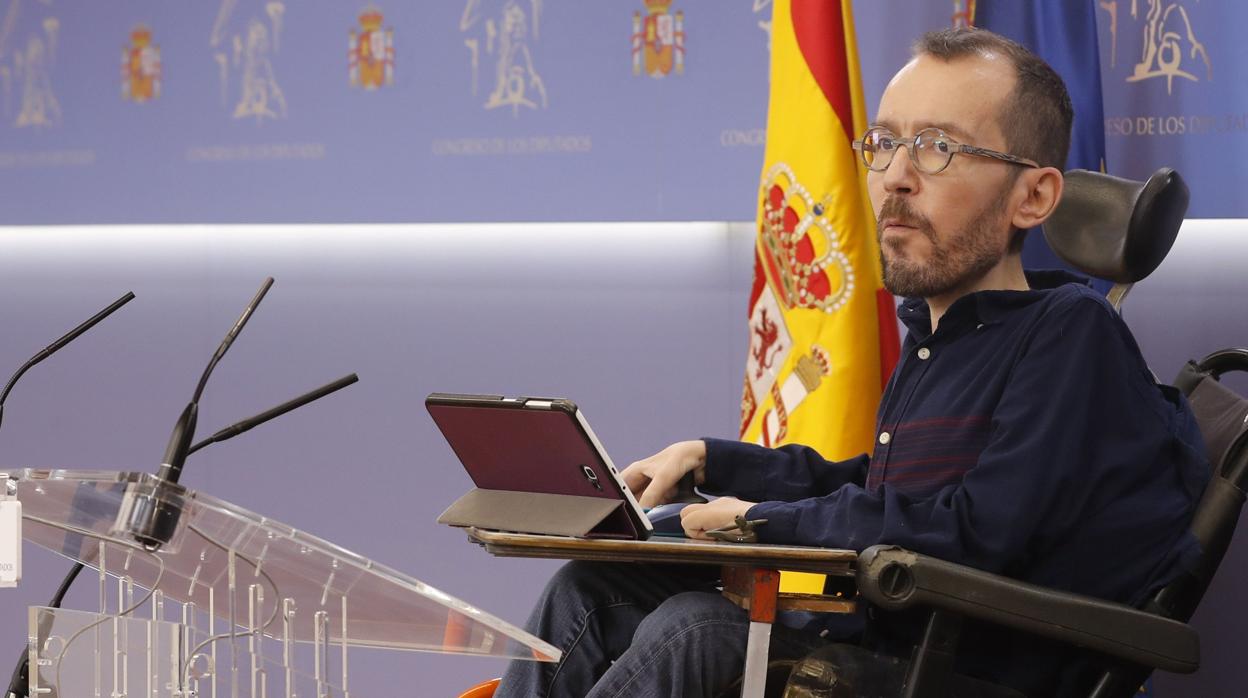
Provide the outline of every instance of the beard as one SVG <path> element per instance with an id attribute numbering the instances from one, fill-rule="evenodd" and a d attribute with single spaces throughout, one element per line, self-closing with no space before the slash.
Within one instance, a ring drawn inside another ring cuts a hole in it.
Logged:
<path id="1" fill-rule="evenodd" d="M 886 200 L 877 219 L 895 218 L 905 225 L 913 227 L 929 241 L 931 252 L 926 264 L 907 257 L 900 246 L 890 246 L 893 256 L 886 255 L 882 229 L 877 222 L 877 228 L 884 287 L 895 296 L 926 298 L 940 296 L 972 284 L 999 263 L 1006 253 L 1006 243 L 1002 240 L 996 222 L 1004 208 L 1005 198 L 1003 192 L 958 233 L 942 241 L 929 220 L 903 199 L 891 197 Z"/>

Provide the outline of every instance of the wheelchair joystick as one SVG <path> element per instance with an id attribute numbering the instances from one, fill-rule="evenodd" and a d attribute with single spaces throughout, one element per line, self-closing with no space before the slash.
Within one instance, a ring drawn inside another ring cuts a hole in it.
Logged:
<path id="1" fill-rule="evenodd" d="M 680 480 L 677 484 L 676 495 L 670 500 L 674 503 L 691 504 L 696 504 L 707 503 L 707 499 L 695 491 L 694 476 L 692 472 L 687 472 Z"/>

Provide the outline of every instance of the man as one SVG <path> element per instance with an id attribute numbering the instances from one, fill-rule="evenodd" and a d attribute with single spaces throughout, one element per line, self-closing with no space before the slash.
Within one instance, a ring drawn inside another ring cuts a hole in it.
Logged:
<path id="1" fill-rule="evenodd" d="M 857 549 L 884 542 L 1042 585 L 1129 603 L 1176 577 L 1199 548 L 1185 527 L 1209 477 L 1198 430 L 1178 392 L 1155 384 L 1126 326 L 1103 298 L 1072 276 L 1058 272 L 1024 274 L 1021 263 L 1022 233 L 1049 217 L 1060 198 L 1073 111 L 1062 81 L 1043 61 L 1013 42 L 981 30 L 950 30 L 926 35 L 882 96 L 876 121 L 855 146 L 867 166 L 869 194 L 877 217 L 885 286 L 907 299 L 897 311 L 910 332 L 879 408 L 875 452 L 844 462 L 828 462 L 800 445 L 773 449 L 714 439 L 678 443 L 622 472 L 644 507 L 664 502 L 681 476 L 690 471 L 705 492 L 734 494 L 682 511 L 682 526 L 694 538 L 739 516 L 768 521 L 758 529 L 761 542 Z M 499 695 L 603 696 L 716 695 L 741 673 L 747 617 L 718 595 L 705 571 L 574 562 L 555 575 L 528 627 L 565 651 L 559 666 L 516 662 L 505 676 Z M 960 671 L 1010 685 L 1029 695 L 1068 695 L 1089 688 L 1089 668 L 1075 650 L 972 624 L 963 636 Z M 867 611 L 865 638 L 874 649 L 903 655 L 917 638 L 918 619 Z M 771 655 L 795 657 L 824 641 L 848 635 L 832 615 L 803 628 L 775 627 Z"/>

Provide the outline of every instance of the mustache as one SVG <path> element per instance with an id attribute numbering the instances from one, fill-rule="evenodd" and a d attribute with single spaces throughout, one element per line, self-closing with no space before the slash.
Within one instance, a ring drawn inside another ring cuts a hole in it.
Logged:
<path id="1" fill-rule="evenodd" d="M 934 239 L 934 230 L 928 218 L 924 216 L 904 199 L 896 196 L 891 196 L 885 200 L 877 217 L 877 237 L 882 236 L 883 228 L 883 221 L 890 219 L 895 219 L 903 225 L 915 228 L 930 239 Z"/>

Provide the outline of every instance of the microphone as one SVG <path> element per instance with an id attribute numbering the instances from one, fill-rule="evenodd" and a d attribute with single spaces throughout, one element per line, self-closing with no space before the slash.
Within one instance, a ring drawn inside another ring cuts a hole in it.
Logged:
<path id="1" fill-rule="evenodd" d="M 214 354 L 201 377 L 191 401 L 184 410 L 176 423 L 159 470 L 156 477 L 171 483 L 178 483 L 193 438 L 197 420 L 197 406 L 207 381 L 215 367 L 228 350 L 274 282 L 273 277 L 268 277 L 226 336 Z"/>
<path id="2" fill-rule="evenodd" d="M 161 470 L 177 465 L 172 482 L 159 477 L 150 492 L 142 494 L 127 493 L 126 498 L 130 500 L 129 513 L 123 512 L 121 519 L 131 527 L 132 535 L 150 549 L 156 549 L 170 540 L 180 517 L 183 488 L 176 484 L 186 457 L 208 445 L 229 439 L 308 403 L 337 391 L 358 381 L 358 376 L 353 373 L 261 413 L 223 429 L 193 446 L 185 447 L 193 438 L 198 401 L 208 376 L 237 336 L 273 282 L 269 277 L 215 353 L 197 387 L 194 397 L 177 422 Z M 29 655 L 24 648 L 14 671 L 5 696 L 9 698 L 24 698 L 28 695 Z M 84 331 L 134 296 L 123 298 L 46 349 L 44 355 L 28 363 L 19 374 Z M 48 605 L 53 608 L 59 607 L 67 590 L 83 567 L 81 562 L 75 564 Z"/>
<path id="3" fill-rule="evenodd" d="M 9 380 L 0 395 L 0 425 L 3 419 L 3 405 L 17 381 L 31 368 L 41 362 L 85 332 L 134 298 L 133 291 L 126 294 L 40 351 L 19 368 Z"/>
<path id="4" fill-rule="evenodd" d="M 3 405 L 16 383 L 24 373 L 56 352 L 124 305 L 135 298 L 133 291 L 126 294 L 40 351 L 17 370 L 0 393 L 0 423 L 2 423 Z M 10 698 L 25 698 L 28 692 L 28 651 L 24 648 L 12 676 L 5 694 Z M 83 568 L 83 563 L 76 563 L 48 604 L 51 608 L 59 608 L 70 584 Z"/>
<path id="5" fill-rule="evenodd" d="M 356 374 L 352 373 L 328 384 L 281 404 L 266 411 L 222 429 L 190 447 L 187 452 L 188 456 L 206 446 L 229 439 L 284 414 L 355 383 L 359 380 Z"/>
<path id="6" fill-rule="evenodd" d="M 187 456 L 209 445 L 229 439 L 297 408 L 358 382 L 358 376 L 353 373 L 249 418 L 222 429 L 205 439 L 190 447 L 187 452 Z M 6 698 L 26 698 L 28 694 L 29 656 L 26 649 L 23 649 L 13 674 L 6 694 Z M 83 563 L 77 562 L 62 582 L 60 587 L 48 605 L 52 608 L 59 608 L 68 588 L 83 569 Z M 39 635 L 45 635 L 52 619 L 49 614 L 41 620 L 41 630 Z"/>
<path id="7" fill-rule="evenodd" d="M 177 485 L 194 436 L 197 420 L 198 403 L 208 379 L 215 367 L 228 350 L 274 282 L 269 276 L 246 307 L 210 360 L 198 383 L 192 398 L 176 422 L 155 480 L 127 495 L 119 520 L 132 537 L 150 551 L 154 551 L 171 541 L 181 515 L 185 490 Z"/>

